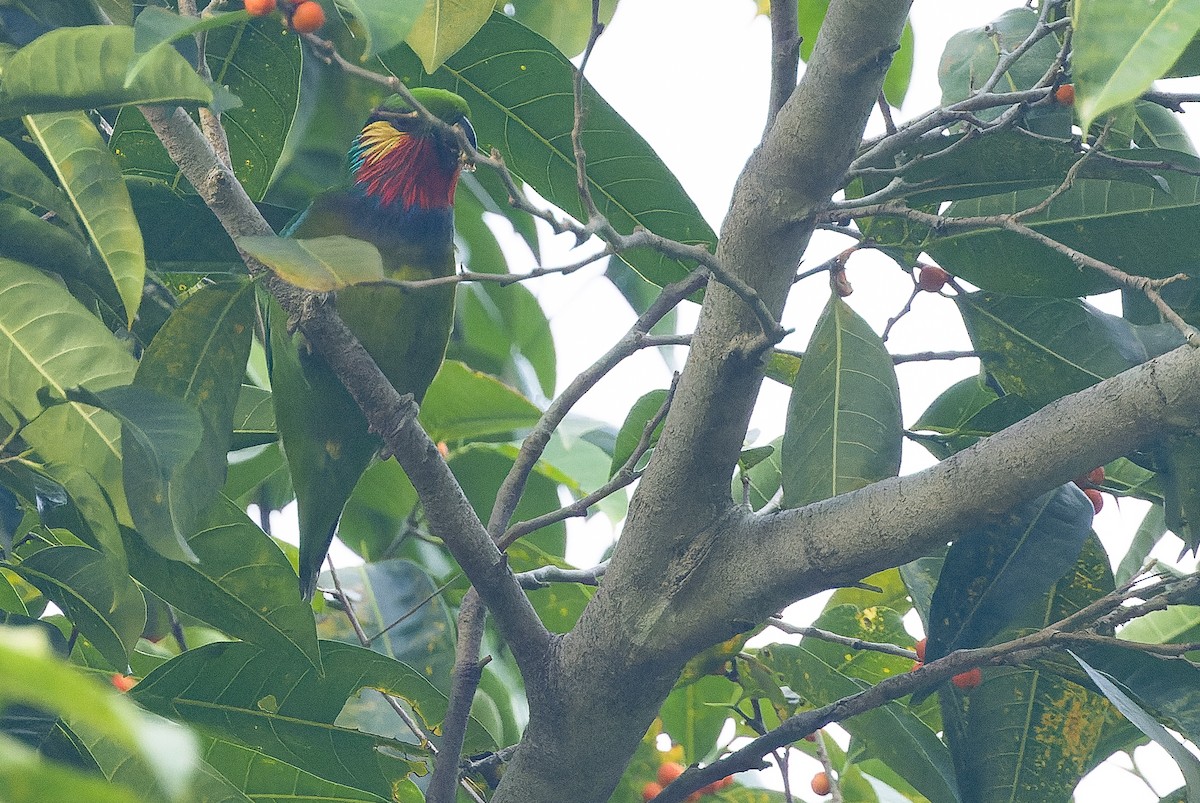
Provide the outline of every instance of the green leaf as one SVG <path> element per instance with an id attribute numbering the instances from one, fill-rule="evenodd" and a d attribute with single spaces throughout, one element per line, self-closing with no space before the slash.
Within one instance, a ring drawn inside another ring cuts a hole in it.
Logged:
<path id="1" fill-rule="evenodd" d="M 1190 643 L 1200 641 L 1200 607 L 1192 605 L 1170 605 L 1165 610 L 1153 611 L 1130 622 L 1121 630 L 1121 637 L 1134 641 L 1154 644 L 1175 643 Z"/>
<path id="2" fill-rule="evenodd" d="M 374 688 L 411 703 L 426 728 L 436 728 L 445 712 L 445 701 L 416 670 L 387 657 L 359 647 L 324 641 L 320 645 L 325 674 L 322 678 L 307 663 L 297 664 L 288 657 L 244 643 L 215 643 L 188 651 L 154 670 L 129 694 L 148 709 L 192 724 L 207 734 L 235 741 L 332 782 L 347 785 L 390 799 L 395 785 L 404 795 L 409 788 L 408 773 L 423 771 L 421 747 L 335 724 L 347 702 L 363 688 Z"/>
<path id="3" fill-rule="evenodd" d="M 899 50 L 892 55 L 892 62 L 884 79 L 883 90 L 886 99 L 892 106 L 899 107 L 902 103 L 910 81 L 913 63 L 914 39 L 911 23 L 906 21 L 899 43 Z M 798 32 L 801 36 L 800 56 L 806 63 L 811 56 L 829 7 L 829 0 L 800 0 L 798 7 Z"/>
<path id="4" fill-rule="evenodd" d="M 6 791 L 7 803 L 40 803 L 45 800 L 86 800 L 92 803 L 140 803 L 145 799 L 127 788 L 114 785 L 108 780 L 60 763 L 50 761 L 23 743 L 6 735 L 0 734 L 0 784 Z"/>
<path id="5" fill-rule="evenodd" d="M 649 423 L 662 408 L 669 397 L 669 390 L 652 390 L 640 397 L 628 413 L 618 433 L 609 473 L 612 477 L 629 461 L 643 436 Z M 657 442 L 664 422 L 660 421 L 656 426 L 650 437 L 646 453 L 638 460 L 638 466 L 644 466 Z"/>
<path id="6" fill-rule="evenodd" d="M 14 145 L 6 139 L 0 138 L 0 191 L 29 202 L 44 209 L 53 211 L 69 220 L 73 220 L 73 209 L 67 196 L 42 171 L 36 164 L 29 159 Z"/>
<path id="7" fill-rule="evenodd" d="M 570 135 L 573 122 L 573 66 L 549 42 L 498 12 L 490 17 L 484 29 L 432 76 L 422 72 L 420 60 L 404 47 L 391 51 L 382 59 L 390 71 L 410 86 L 435 86 L 457 92 L 469 102 L 481 150 L 498 147 L 512 171 L 546 199 L 578 218 L 585 216 L 576 189 L 576 172 Z M 601 213 L 620 231 L 631 231 L 639 225 L 665 237 L 711 248 L 717 239 L 679 183 L 642 137 L 585 82 L 585 100 L 588 111 L 582 137 L 588 152 L 589 187 Z M 647 250 L 619 256 L 648 280 L 661 286 L 682 278 L 693 267 Z"/>
<path id="8" fill-rule="evenodd" d="M 984 667 L 982 684 L 966 693 L 948 684 L 940 691 L 945 736 L 953 756 L 960 790 L 970 790 L 972 800 L 987 801 L 1038 800 L 1065 800 L 1089 766 L 1102 731 L 1115 712 L 1104 698 L 1060 676 L 1057 667 L 1037 668 Z M 1023 613 L 996 641 L 1011 639 L 1038 630 L 1078 610 L 1113 590 L 1112 575 L 1103 548 L 1094 536 L 1087 541 L 1074 568 L 1043 597 L 1025 608 Z"/>
<path id="9" fill-rule="evenodd" d="M 419 420 L 435 441 L 454 442 L 507 434 L 535 426 L 542 412 L 524 397 L 495 378 L 471 369 L 462 363 L 446 359 L 435 377 L 420 408 Z"/>
<path id="10" fill-rule="evenodd" d="M 1080 179 L 1043 211 L 1022 219 L 1026 225 L 1043 235 L 1129 273 L 1159 278 L 1195 270 L 1200 248 L 1179 233 L 1200 224 L 1200 178 L 1167 169 L 1154 171 L 1166 186 L 1150 187 L 1123 181 Z M 984 228 L 926 239 L 924 232 L 913 236 L 913 247 L 927 251 L 944 268 L 986 290 L 1023 295 L 1080 296 L 1113 289 L 1117 284 L 1105 275 L 1088 267 L 1081 270 L 1067 257 L 1019 234 Z M 1052 186 L 957 201 L 945 212 L 953 217 L 1009 214 L 1036 206 L 1050 194 Z M 1147 148 L 1116 152 L 1122 158 L 1150 161 L 1162 160 L 1190 171 L 1200 167 L 1200 159 L 1185 153 Z M 1004 253 L 1002 265 L 995 260 L 996 253 Z"/>
<path id="11" fill-rule="evenodd" d="M 268 266 L 276 275 L 294 285 L 316 292 L 331 292 L 354 284 L 383 282 L 387 279 L 379 249 L 370 243 L 343 235 L 334 235 L 311 239 L 296 239 L 266 236 L 250 236 L 237 238 L 237 246 Z"/>
<path id="12" fill-rule="evenodd" d="M 802 360 L 802 356 L 778 351 L 772 351 L 766 366 L 766 376 L 790 388 L 794 385 L 796 375 Z"/>
<path id="13" fill-rule="evenodd" d="M 146 623 L 146 607 L 141 593 L 128 576 L 124 566 L 113 557 L 87 547 L 77 546 L 51 546 L 30 555 L 15 567 L 16 571 L 62 609 L 76 626 L 118 671 L 127 669 L 130 654 Z"/>
<path id="14" fill-rule="evenodd" d="M 221 116 L 229 143 L 232 170 L 253 200 L 260 201 L 265 194 L 297 113 L 301 64 L 301 45 L 298 37 L 283 35 L 278 16 L 272 15 L 214 29 L 206 33 L 205 53 L 214 82 L 228 87 L 243 103 L 240 107 L 226 109 Z M 122 109 L 115 123 L 110 145 L 124 173 L 159 179 L 172 188 L 190 187 L 138 109 L 130 107 Z M 174 218 L 174 225 L 193 226 L 192 220 Z M 212 220 L 211 213 L 205 213 L 205 219 Z"/>
<path id="15" fill-rule="evenodd" d="M 334 803 L 389 803 L 383 797 L 349 786 L 326 781 L 294 764 L 266 756 L 261 753 L 225 739 L 206 739 L 202 753 L 205 763 L 220 772 L 224 778 L 236 780 L 239 789 L 249 800 L 266 800 L 290 798 L 318 803 Z"/>
<path id="16" fill-rule="evenodd" d="M 1080 665 L 1108 699 L 1140 730 L 1160 746 L 1174 759 L 1184 776 L 1188 789 L 1188 803 L 1195 803 L 1200 800 L 1200 761 L 1132 699 L 1110 678 L 1093 668 L 1071 650 L 1067 651 Z"/>
<path id="17" fill-rule="evenodd" d="M 572 630 L 595 591 L 593 587 L 572 583 L 551 583 L 549 587 L 528 591 L 528 596 L 544 625 L 553 633 L 564 634 Z M 552 555 L 526 540 L 516 542 L 506 550 L 514 571 L 528 571 L 551 565 L 567 568 L 574 568 L 559 557 Z"/>
<path id="18" fill-rule="evenodd" d="M 15 703 L 34 707 L 61 717 L 71 726 L 84 726 L 142 757 L 162 788 L 178 795 L 196 764 L 195 742 L 184 729 L 145 715 L 108 685 L 84 676 L 79 670 L 53 657 L 42 635 L 31 628 L 3 628 L 0 634 L 0 676 L 7 679 L 0 689 L 0 707 Z M 169 748 L 170 756 L 164 756 L 158 752 L 163 747 Z M 11 756 L 7 742 L 0 754 Z"/>
<path id="19" fill-rule="evenodd" d="M 277 440 L 278 435 L 275 424 L 273 402 L 271 391 L 256 386 L 242 383 L 233 414 L 233 437 L 231 448 L 235 450 L 271 443 Z"/>
<path id="20" fill-rule="evenodd" d="M 480 520 L 484 522 L 488 521 L 501 484 L 513 465 L 516 448 L 511 446 L 474 443 L 451 452 L 449 459 L 450 467 Z M 525 521 L 557 509 L 561 504 L 558 497 L 559 483 L 545 474 L 543 465 L 539 463 L 532 474 L 514 514 L 514 521 Z M 556 558 L 561 558 L 565 551 L 565 525 L 560 521 L 524 537 L 524 541 Z"/>
<path id="21" fill-rule="evenodd" d="M 1008 393 L 1016 394 L 1036 408 L 1124 371 L 1137 361 L 1124 357 L 1103 321 L 1078 300 L 1032 298 L 986 293 L 970 293 L 955 296 L 973 345 L 980 354 L 985 368 Z"/>
<path id="22" fill-rule="evenodd" d="M 554 393 L 556 378 L 556 359 L 554 342 L 547 318 L 536 298 L 528 289 L 519 284 L 504 286 L 488 282 L 467 284 L 459 292 L 456 305 L 456 329 L 451 341 L 451 351 L 456 358 L 530 393 L 551 397 Z"/>
<path id="23" fill-rule="evenodd" d="M 1200 4 L 1192 0 L 1169 0 L 1159 3 L 1129 4 L 1116 0 L 1088 0 L 1072 6 L 1071 68 L 1076 87 L 1075 105 L 1083 130 L 1087 130 L 1098 115 L 1133 100 L 1149 89 L 1153 81 L 1167 73 L 1200 30 Z"/>
<path id="24" fill-rule="evenodd" d="M 366 61 L 371 57 L 390 50 L 405 40 L 427 4 L 422 0 L 336 0 L 337 6 L 352 15 L 361 27 L 365 42 L 362 60 Z"/>
<path id="25" fill-rule="evenodd" d="M 463 48 L 487 22 L 494 9 L 493 0 L 429 0 L 413 24 L 406 38 L 408 44 L 419 57 L 427 73 L 432 73 Z"/>
<path id="26" fill-rule="evenodd" d="M 78 403 L 59 404 L 43 412 L 37 392 L 44 387 L 61 398 L 69 387 L 83 386 L 95 391 L 130 382 L 136 362 L 103 325 L 68 294 L 61 284 L 30 267 L 0 258 L 0 363 L 6 367 L 4 383 L 0 383 L 0 395 L 14 412 L 30 423 L 21 430 L 22 438 L 47 462 L 79 465 L 95 477 L 110 498 L 120 520 L 129 520 L 121 479 L 120 423 L 108 414 Z"/>
<path id="27" fill-rule="evenodd" d="M 149 103 L 175 103 L 207 105 L 213 101 L 213 92 L 181 55 L 172 48 L 165 48 L 148 56 L 147 65 L 129 87 L 125 86 L 126 68 L 134 56 L 134 33 L 131 28 L 111 25 L 60 28 L 45 34 L 13 54 L 4 67 L 4 85 L 0 95 L 0 116 L 7 117 L 48 112 L 70 111 Z"/>
<path id="28" fill-rule="evenodd" d="M 165 57 L 163 51 L 171 49 L 172 43 L 187 36 L 221 27 L 247 23 L 250 19 L 248 14 L 236 12 L 207 14 L 201 17 L 184 17 L 163 8 L 148 6 L 137 15 L 134 24 L 134 58 L 129 64 L 124 83 L 126 88 L 132 87 L 143 71 Z"/>
<path id="29" fill-rule="evenodd" d="M 1012 8 L 987 25 L 962 31 L 951 37 L 946 44 L 938 69 L 938 76 L 942 91 L 942 106 L 951 105 L 972 96 L 991 77 L 1002 55 L 1012 53 L 1033 32 L 1039 14 L 1029 8 Z M 1042 38 L 1022 54 L 995 85 L 998 93 L 1029 89 L 1039 81 L 1057 57 L 1060 44 L 1054 35 Z M 1038 133 L 1065 138 L 1070 136 L 1070 113 L 1064 108 L 1055 108 L 1043 121 L 1052 124 L 1036 126 Z M 976 111 L 980 119 L 991 120 L 1003 113 L 1001 107 Z"/>
<path id="30" fill-rule="evenodd" d="M 1122 558 L 1115 574 L 1117 585 L 1125 585 L 1143 566 L 1151 551 L 1167 532 L 1164 509 L 1161 505 L 1153 505 L 1146 513 L 1135 534 L 1127 552 Z M 1130 628 L 1138 621 L 1144 621 L 1145 617 L 1129 624 Z M 1126 634 L 1126 638 L 1134 638 Z"/>
<path id="31" fill-rule="evenodd" d="M 930 607 L 926 660 L 936 660 L 957 649 L 983 646 L 1037 598 L 1041 597 L 1075 564 L 1079 551 L 1090 534 L 1093 511 L 1091 503 L 1075 485 L 1067 484 L 978 527 L 974 532 L 966 533 L 949 548 Z"/>
<path id="32" fill-rule="evenodd" d="M 730 710 L 738 701 L 741 696 L 741 688 L 723 676 L 708 675 L 685 685 L 676 686 L 664 701 L 659 713 L 664 731 L 670 735 L 673 744 L 682 746 L 684 763 L 691 763 L 706 760 L 712 755 L 717 745 L 717 740 L 730 714 Z"/>
<path id="33" fill-rule="evenodd" d="M 1186 739 L 1193 740 L 1200 734 L 1200 710 L 1196 705 L 1197 690 L 1200 690 L 1200 671 L 1195 664 L 1184 658 L 1170 658 L 1115 646 L 1100 644 L 1079 650 L 1094 667 L 1119 683 L 1126 689 L 1159 720 L 1180 732 Z"/>
<path id="34" fill-rule="evenodd" d="M 339 540 L 367 561 L 378 561 L 391 556 L 408 528 L 406 523 L 418 504 L 416 491 L 397 462 L 391 460 L 377 462 L 368 467 L 356 485 L 344 508 L 339 524 Z"/>
<path id="35" fill-rule="evenodd" d="M 857 489 L 884 478 L 896 475 L 899 469 L 902 432 L 898 386 L 892 361 L 881 339 L 844 301 L 833 295 L 818 321 L 797 375 L 789 404 L 781 455 L 784 506 L 791 509 Z"/>
<path id="36" fill-rule="evenodd" d="M 131 326 L 141 301 L 145 269 L 144 246 L 127 190 L 103 138 L 83 112 L 65 112 L 25 116 L 26 127 L 55 170 L 62 185 L 110 274 L 125 307 L 126 325 Z"/>
<path id="37" fill-rule="evenodd" d="M 126 538 L 131 573 L 142 585 L 174 607 L 237 638 L 256 644 L 277 656 L 321 668 L 311 607 L 302 601 L 296 591 L 296 576 L 291 565 L 274 541 L 250 521 L 243 511 L 227 499 L 209 509 L 207 517 L 188 539 L 188 546 L 200 560 L 196 563 L 169 560 L 143 545 L 139 538 Z"/>
<path id="38" fill-rule="evenodd" d="M 933 803 L 956 803 L 959 799 L 949 754 L 937 735 L 908 709 L 896 702 L 891 702 L 839 723 L 854 737 L 867 745 L 870 753 L 894 768 L 904 767 L 902 776 Z M 784 682 L 811 705 L 822 705 L 862 691 L 866 683 L 846 676 L 801 645 L 774 645 L 761 649 L 758 656 L 781 675 Z"/>
<path id="39" fill-rule="evenodd" d="M 186 541 L 217 498 L 224 483 L 234 414 L 249 353 L 255 310 L 254 285 L 248 282 L 206 286 L 175 310 L 144 352 L 133 384 L 179 400 L 198 411 L 202 429 L 200 443 L 185 464 L 173 464 L 167 476 L 153 474 L 148 453 L 127 447 L 125 466 L 125 485 L 135 525 L 150 546 L 165 557 L 181 560 L 194 560 Z"/>

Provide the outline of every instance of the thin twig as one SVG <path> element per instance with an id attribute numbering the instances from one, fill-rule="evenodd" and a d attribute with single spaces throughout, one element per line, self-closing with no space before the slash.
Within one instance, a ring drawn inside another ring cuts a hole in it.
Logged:
<path id="1" fill-rule="evenodd" d="M 455 784 L 470 789 L 465 777 L 460 780 L 459 763 L 469 721 L 470 708 L 484 668 L 490 658 L 479 660 L 479 654 L 483 638 L 486 610 L 473 587 L 465 595 L 459 610 L 457 622 L 457 639 L 449 703 L 442 727 L 443 735 L 441 752 L 436 756 L 434 770 L 426 795 L 428 803 L 455 803 Z"/>
<path id="2" fill-rule="evenodd" d="M 789 623 L 778 617 L 771 617 L 768 621 L 769 625 L 784 632 L 838 644 L 856 650 L 867 650 L 914 660 L 918 660 L 918 656 L 914 651 L 889 643 L 875 643 L 856 638 L 845 636 L 818 628 L 809 626 L 800 626 Z"/>

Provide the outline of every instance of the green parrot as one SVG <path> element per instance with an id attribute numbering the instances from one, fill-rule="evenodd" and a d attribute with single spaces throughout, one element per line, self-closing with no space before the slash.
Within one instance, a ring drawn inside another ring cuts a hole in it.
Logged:
<path id="1" fill-rule="evenodd" d="M 416 281 L 455 273 L 453 230 L 454 192 L 465 160 L 457 137 L 420 119 L 405 100 L 394 94 L 374 110 L 349 150 L 347 184 L 317 196 L 284 232 L 284 236 L 303 240 L 340 234 L 372 243 L 379 251 L 388 277 Z M 300 538 L 300 593 L 310 600 L 345 502 L 380 445 L 353 400 L 321 359 L 287 333 L 272 315 L 272 380 L 277 422 L 298 503 Z M 386 285 L 357 285 L 336 292 L 336 310 L 400 394 L 412 394 L 419 403 L 441 365 L 452 326 L 454 295 L 452 284 L 413 292 Z M 476 143 L 466 100 L 448 91 L 421 87 L 411 92 L 424 107 L 448 125 L 460 129 L 473 147 Z"/>

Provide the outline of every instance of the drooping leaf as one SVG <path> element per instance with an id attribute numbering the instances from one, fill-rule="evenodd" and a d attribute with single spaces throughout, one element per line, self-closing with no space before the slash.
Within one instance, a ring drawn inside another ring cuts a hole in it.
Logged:
<path id="1" fill-rule="evenodd" d="M 38 390 L 47 388 L 60 399 L 69 387 L 82 386 L 94 391 L 129 383 L 135 371 L 135 361 L 102 324 L 67 293 L 61 285 L 33 268 L 0 258 L 0 365 L 5 366 L 0 391 L 8 407 L 30 423 L 21 430 L 22 436 L 44 461 L 79 465 L 90 473 L 106 492 L 121 520 L 129 520 L 121 479 L 120 424 L 115 418 L 95 408 L 76 403 L 58 404 L 43 412 Z"/>
<path id="2" fill-rule="evenodd" d="M 420 60 L 404 46 L 382 56 L 386 67 L 409 86 L 436 86 L 460 93 L 468 102 L 482 151 L 498 147 L 512 171 L 546 199 L 578 218 L 584 215 L 575 185 L 576 171 L 570 137 L 573 120 L 572 64 L 541 37 L 499 13 L 493 13 L 481 32 L 432 76 L 422 71 Z M 582 139 L 588 151 L 588 176 L 598 208 L 618 230 L 627 231 L 638 225 L 675 240 L 712 247 L 716 238 L 678 182 L 644 140 L 585 81 L 585 99 L 589 109 Z M 661 286 L 681 278 L 693 267 L 650 251 L 637 251 L 619 256 L 648 280 Z"/>
<path id="3" fill-rule="evenodd" d="M 484 25 L 493 11 L 495 5 L 489 0 L 429 0 L 413 23 L 406 39 L 407 43 L 420 58 L 426 72 L 433 73 L 451 57 L 460 51 Z"/>
<path id="4" fill-rule="evenodd" d="M 1072 651 L 1068 651 L 1113 705 L 1140 730 L 1166 751 L 1177 764 L 1184 776 L 1188 789 L 1188 803 L 1196 803 L 1200 798 L 1200 761 L 1147 712 L 1132 699 L 1110 678 L 1095 669 Z"/>
<path id="5" fill-rule="evenodd" d="M 55 185 L 36 164 L 31 161 L 14 145 L 6 139 L 0 138 L 0 191 L 66 217 L 69 221 L 73 216 L 73 210 L 69 200 L 60 188 Z"/>
<path id="6" fill-rule="evenodd" d="M 298 239 L 264 236 L 238 237 L 237 246 L 268 266 L 281 278 L 299 287 L 316 292 L 332 292 L 354 284 L 381 282 L 386 279 L 379 250 L 371 243 L 342 235 L 309 239 Z"/>
<path id="7" fill-rule="evenodd" d="M 166 559 L 131 536 L 126 539 L 131 573 L 140 583 L 162 599 L 182 611 L 244 641 L 261 646 L 273 654 L 320 669 L 312 611 L 296 594 L 296 577 L 293 568 L 274 541 L 248 519 L 245 512 L 226 499 L 208 509 L 207 516 L 188 538 L 188 546 L 200 560 L 190 563 Z"/>
<path id="8" fill-rule="evenodd" d="M 4 69 L 4 85 L 0 93 L 0 116 L 9 116 L 102 108 L 143 103 L 180 103 L 208 106 L 213 100 L 213 92 L 181 55 L 172 48 L 164 48 L 149 56 L 145 67 L 130 86 L 125 85 L 126 67 L 134 57 L 134 30 L 114 24 L 60 28 L 49 32 L 17 51 L 7 62 Z"/>
<path id="9" fill-rule="evenodd" d="M 495 378 L 471 369 L 466 365 L 457 361 L 445 360 L 430 386 L 420 409 L 419 420 L 435 441 L 454 442 L 507 434 L 532 427 L 540 419 L 541 411 L 523 396 Z"/>
<path id="10" fill-rule="evenodd" d="M 1129 5 L 1116 0 L 1091 0 L 1072 6 L 1071 68 L 1076 87 L 1075 107 L 1085 132 L 1098 115 L 1136 99 L 1173 66 L 1200 29 L 1200 4 L 1185 1 L 1154 4 Z"/>
<path id="11" fill-rule="evenodd" d="M 144 353 L 133 383 L 179 400 L 199 412 L 202 438 L 185 464 L 172 464 L 169 474 L 151 472 L 151 451 L 126 447 L 125 481 L 135 525 L 148 544 L 166 558 L 194 560 L 186 544 L 194 529 L 215 502 L 224 483 L 234 413 L 249 352 L 255 309 L 254 287 L 249 281 L 235 284 L 210 285 L 197 292 L 171 315 Z"/>
<path id="12" fill-rule="evenodd" d="M 235 741 L 330 781 L 373 792 L 389 800 L 397 791 L 403 800 L 414 799 L 406 775 L 423 769 L 421 747 L 335 724 L 345 704 L 363 688 L 374 688 L 409 702 L 426 728 L 437 726 L 445 712 L 446 700 L 415 670 L 395 660 L 359 647 L 331 642 L 321 642 L 321 658 L 327 672 L 321 678 L 311 666 L 246 643 L 214 643 L 186 652 L 152 672 L 130 693 L 143 707 L 188 722 L 206 734 Z"/>
<path id="13" fill-rule="evenodd" d="M 1093 512 L 1091 503 L 1074 484 L 1068 484 L 1020 506 L 954 543 L 947 554 L 930 608 L 926 659 L 932 661 L 956 649 L 983 646 L 1070 569 L 1089 534 Z"/>
<path id="14" fill-rule="evenodd" d="M 60 112 L 25 116 L 24 124 L 53 167 L 79 218 L 105 264 L 124 305 L 127 326 L 131 326 L 141 301 L 145 269 L 144 246 L 128 193 L 117 167 L 101 135 L 83 112 Z"/>
<path id="15" fill-rule="evenodd" d="M 120 561 L 99 551 L 80 546 L 51 546 L 30 555 L 15 567 L 16 571 L 62 609 L 116 670 L 125 671 L 134 646 L 146 623 L 146 607 L 141 593 L 129 577 Z"/>
<path id="16" fill-rule="evenodd" d="M 216 769 L 225 779 L 236 779 L 240 790 L 248 800 L 262 800 L 286 796 L 315 802 L 334 801 L 349 803 L 388 803 L 384 798 L 364 790 L 341 784 L 335 784 L 325 780 L 292 763 L 281 761 L 227 739 L 210 739 L 205 740 L 202 756 L 206 764 Z"/>
<path id="17" fill-rule="evenodd" d="M 338 6 L 350 14 L 357 22 L 363 31 L 364 47 L 362 57 L 363 61 L 390 50 L 404 41 L 409 35 L 427 3 L 423 0 L 336 0 Z"/>
<path id="18" fill-rule="evenodd" d="M 650 422 L 662 408 L 669 397 L 669 390 L 652 390 L 640 397 L 627 415 L 618 433 L 610 470 L 610 476 L 615 475 L 632 457 Z M 662 421 L 658 421 L 648 441 L 648 448 L 645 455 L 639 459 L 639 465 L 644 465 L 656 444 L 662 428 Z"/>
<path id="19" fill-rule="evenodd" d="M 898 386 L 892 361 L 880 337 L 843 301 L 834 295 L 827 304 L 817 324 L 798 372 L 789 404 L 781 457 L 783 469 L 784 507 L 793 508 L 860 488 L 878 480 L 897 474 L 899 468 L 902 427 Z"/>

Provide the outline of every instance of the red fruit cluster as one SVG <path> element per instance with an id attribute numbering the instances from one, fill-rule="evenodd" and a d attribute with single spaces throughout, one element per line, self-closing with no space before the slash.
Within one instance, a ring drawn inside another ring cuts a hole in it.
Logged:
<path id="1" fill-rule="evenodd" d="M 1060 105 L 1069 106 L 1073 105 L 1075 98 L 1075 92 L 1073 84 L 1063 84 L 1057 88 L 1054 94 L 1055 101 Z"/>
<path id="2" fill-rule="evenodd" d="M 1098 486 L 1104 482 L 1105 474 L 1103 465 L 1092 470 L 1085 475 L 1076 478 L 1072 481 L 1079 487 L 1091 502 L 1095 513 L 1100 513 L 1104 503 L 1102 494 Z"/>
<path id="3" fill-rule="evenodd" d="M 657 781 L 652 781 L 645 784 L 642 789 L 642 800 L 651 801 L 668 785 L 676 780 L 685 770 L 684 766 L 676 762 L 666 762 L 660 766 L 657 772 Z M 702 797 L 733 785 L 733 780 L 731 775 L 711 783 L 692 793 L 685 799 L 689 801 L 699 801 Z"/>

